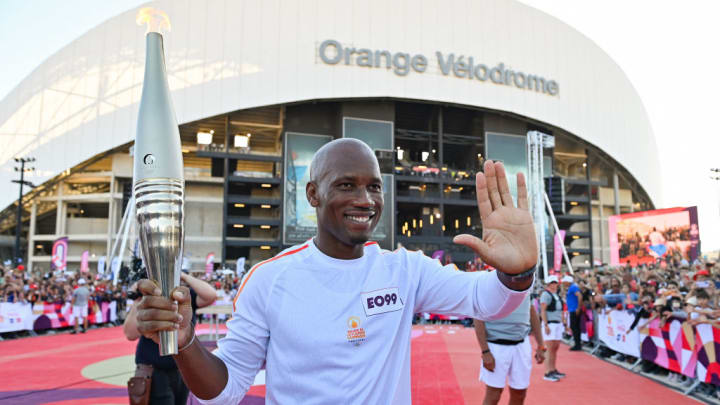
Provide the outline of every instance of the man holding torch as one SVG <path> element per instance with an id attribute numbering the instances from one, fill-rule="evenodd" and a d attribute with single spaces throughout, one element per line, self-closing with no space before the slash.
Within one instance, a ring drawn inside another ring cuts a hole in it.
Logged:
<path id="1" fill-rule="evenodd" d="M 376 156 L 367 145 L 355 139 L 338 139 L 323 146 L 314 157 L 306 193 L 309 203 L 316 208 L 318 229 L 315 237 L 253 267 L 244 278 L 235 299 L 232 319 L 227 324 L 228 332 L 213 355 L 196 340 L 191 321 L 190 297 L 186 287 L 175 288 L 170 299 L 150 280 L 142 280 L 138 287 L 144 296 L 137 308 L 137 329 L 145 336 L 158 342 L 160 331 L 177 331 L 178 353 L 173 357 L 188 387 L 205 404 L 236 404 L 244 396 L 262 365 L 266 365 L 267 404 L 312 403 L 377 403 L 410 404 L 410 337 L 413 314 L 420 312 L 455 314 L 485 320 L 502 318 L 512 312 L 524 299 L 534 279 L 537 256 L 537 246 L 533 223 L 527 207 L 527 191 L 523 174 L 517 176 L 518 204 L 514 207 L 503 164 L 488 161 L 476 179 L 477 200 L 483 227 L 482 239 L 471 235 L 459 235 L 453 241 L 471 248 L 486 262 L 499 271 L 469 273 L 453 271 L 419 252 L 410 252 L 402 248 L 392 252 L 383 250 L 369 238 L 383 211 L 382 181 Z"/>

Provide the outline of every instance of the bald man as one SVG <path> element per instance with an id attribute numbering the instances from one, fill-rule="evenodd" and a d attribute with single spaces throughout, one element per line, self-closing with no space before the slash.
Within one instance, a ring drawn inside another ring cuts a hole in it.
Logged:
<path id="1" fill-rule="evenodd" d="M 144 296 L 138 308 L 138 328 L 145 337 L 157 340 L 158 331 L 176 329 L 179 333 L 179 354 L 173 357 L 188 387 L 204 404 L 236 404 L 243 398 L 261 367 L 266 364 L 266 404 L 411 404 L 410 383 L 410 339 L 413 314 L 420 312 L 456 314 L 483 320 L 500 319 L 514 310 L 523 300 L 533 280 L 537 249 L 533 223 L 527 208 L 527 193 L 523 175 L 517 177 L 519 206 L 514 208 L 502 163 L 487 162 L 476 180 L 478 204 L 484 231 L 482 239 L 469 235 L 458 235 L 454 242 L 473 248 L 483 260 L 499 270 L 495 272 L 469 273 L 454 271 L 420 253 L 399 249 L 393 252 L 383 250 L 369 238 L 383 211 L 382 182 L 378 163 L 371 149 L 361 141 L 340 138 L 327 144 L 317 151 L 311 164 L 311 178 L 306 188 L 307 199 L 317 212 L 318 231 L 315 237 L 253 267 L 242 282 L 234 302 L 232 319 L 227 323 L 228 335 L 219 342 L 216 353 L 210 353 L 196 340 L 192 326 L 188 291 L 182 286 L 173 293 L 174 302 L 162 297 L 152 282 L 144 280 L 139 284 Z"/>

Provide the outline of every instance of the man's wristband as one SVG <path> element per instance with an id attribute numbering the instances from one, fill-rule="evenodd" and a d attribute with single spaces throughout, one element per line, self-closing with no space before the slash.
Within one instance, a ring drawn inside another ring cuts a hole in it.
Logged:
<path id="1" fill-rule="evenodd" d="M 509 281 L 513 283 L 522 282 L 527 280 L 535 275 L 537 268 L 537 264 L 530 269 L 518 274 L 510 274 L 502 272 Z"/>
<path id="2" fill-rule="evenodd" d="M 490 349 L 489 348 L 484 350 L 483 349 L 482 354 L 486 354 L 490 352 Z"/>

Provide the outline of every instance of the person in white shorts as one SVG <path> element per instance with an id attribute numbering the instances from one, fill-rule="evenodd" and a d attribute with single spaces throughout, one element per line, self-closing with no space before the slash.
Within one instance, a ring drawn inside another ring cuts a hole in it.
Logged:
<path id="1" fill-rule="evenodd" d="M 482 350 L 482 361 L 479 380 L 486 384 L 486 390 L 483 405 L 494 405 L 498 403 L 507 380 L 510 393 L 510 405 L 520 405 L 524 402 L 529 385 L 532 366 L 532 349 L 528 336 L 532 332 L 538 347 L 534 357 L 539 364 L 544 361 L 546 350 L 540 330 L 540 322 L 535 309 L 531 304 L 529 294 L 511 314 L 503 318 L 491 321 L 474 320 L 474 324 L 477 338 Z"/>
<path id="2" fill-rule="evenodd" d="M 90 293 L 89 289 L 86 286 L 86 280 L 81 277 L 78 281 L 78 287 L 73 291 L 72 306 L 72 314 L 74 321 L 74 330 L 70 333 L 75 334 L 78 332 L 79 320 L 82 319 L 83 325 L 82 333 L 85 333 L 88 327 L 88 301 Z"/>
<path id="3" fill-rule="evenodd" d="M 556 365 L 557 354 L 560 342 L 562 339 L 563 332 L 567 329 L 566 322 L 563 316 L 563 303 L 557 291 L 559 284 L 558 276 L 552 275 L 545 280 L 546 284 L 546 289 L 542 291 L 539 298 L 541 313 L 543 337 L 548 347 L 548 360 L 545 364 L 545 372 L 544 379 L 550 381 L 557 381 L 567 375 L 558 371 Z"/>

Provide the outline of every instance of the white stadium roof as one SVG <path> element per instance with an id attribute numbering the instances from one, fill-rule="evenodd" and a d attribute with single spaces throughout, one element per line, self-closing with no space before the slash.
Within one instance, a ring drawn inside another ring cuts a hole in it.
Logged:
<path id="1" fill-rule="evenodd" d="M 173 29 L 166 37 L 167 71 L 179 124 L 236 110 L 304 100 L 381 97 L 438 101 L 510 112 L 558 127 L 599 147 L 623 165 L 636 178 L 658 206 L 660 196 L 659 163 L 655 139 L 640 98 L 621 69 L 593 42 L 557 19 L 515 1 L 446 2 L 426 0 L 343 2 L 328 0 L 201 1 L 169 0 L 153 2 L 152 6 L 168 12 Z M 35 156 L 38 171 L 31 180 L 37 185 L 98 154 L 134 139 L 138 105 L 141 93 L 145 52 L 144 29 L 135 25 L 135 9 L 104 22 L 47 59 L 0 103 L 0 184 L 10 191 L 15 156 Z M 347 47 L 422 55 L 428 59 L 425 71 L 398 75 L 391 69 L 325 63 L 319 54 L 320 43 L 332 39 Z M 457 77 L 453 72 L 445 74 L 436 57 L 438 51 L 446 58 L 450 54 L 494 67 L 503 62 L 504 68 L 553 80 L 558 84 L 557 95 L 520 89 L 515 86 Z M 0 193 L 0 209 L 15 201 L 16 192 Z"/>

